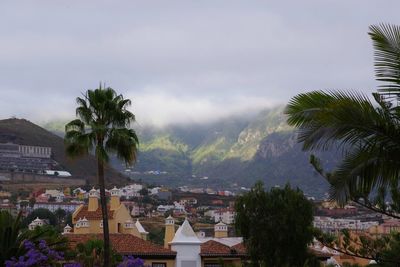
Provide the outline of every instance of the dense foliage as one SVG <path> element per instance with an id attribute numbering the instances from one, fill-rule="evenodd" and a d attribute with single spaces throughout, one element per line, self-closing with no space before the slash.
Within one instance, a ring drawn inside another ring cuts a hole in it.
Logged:
<path id="1" fill-rule="evenodd" d="M 374 211 L 399 219 L 400 205 L 400 104 L 400 26 L 382 24 L 378 26 L 371 26 L 369 34 L 373 42 L 374 47 L 376 79 L 382 83 L 377 93 L 372 94 L 374 102 L 364 94 L 346 91 L 315 91 L 295 96 L 289 103 L 286 110 L 288 117 L 288 123 L 298 128 L 298 141 L 303 142 L 303 149 L 313 151 L 330 149 L 339 146 L 343 149 L 343 160 L 330 172 L 325 172 L 318 157 L 312 156 L 310 160 L 315 169 L 328 180 L 331 186 L 330 194 L 332 199 L 344 204 L 350 200 Z M 382 266 L 399 266 L 398 250 L 400 242 L 399 236 L 395 234 L 387 235 L 380 238 L 370 238 L 366 236 L 353 237 L 349 234 L 343 233 L 343 238 L 348 240 L 348 246 L 342 244 L 339 249 L 348 254 L 374 259 Z M 387 204 L 388 198 L 393 202 Z"/>
<path id="2" fill-rule="evenodd" d="M 21 214 L 14 218 L 8 211 L 0 211 L 0 266 L 3 266 L 6 260 L 10 260 L 14 256 L 17 260 L 21 256 L 25 256 L 26 249 L 23 245 L 25 241 L 29 241 L 37 245 L 42 239 L 53 250 L 63 252 L 66 248 L 66 240 L 52 226 L 37 227 L 32 231 L 22 228 L 21 221 Z"/>
<path id="3" fill-rule="evenodd" d="M 235 225 L 238 232 L 242 235 L 252 263 L 256 266 L 281 267 L 288 266 L 294 267 L 303 265 L 310 257 L 308 250 L 308 245 L 313 241 L 313 229 L 312 225 L 313 217 L 313 210 L 312 203 L 306 199 L 300 190 L 292 190 L 288 184 L 283 189 L 277 188 L 273 188 L 269 191 L 265 191 L 261 182 L 258 182 L 249 192 L 239 197 L 236 202 L 235 207 L 237 214 L 235 221 Z"/>

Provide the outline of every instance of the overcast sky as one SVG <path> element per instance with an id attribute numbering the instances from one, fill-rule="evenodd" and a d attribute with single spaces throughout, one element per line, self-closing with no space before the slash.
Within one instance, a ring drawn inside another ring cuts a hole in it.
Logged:
<path id="1" fill-rule="evenodd" d="M 317 89 L 355 89 L 367 93 L 374 90 L 372 45 L 367 34 L 369 25 L 384 22 L 400 24 L 400 1 L 337 1 L 235 1 L 231 0 L 189 1 L 131 1 L 54 1 L 0 1 L 0 109 L 1 119 L 13 116 L 38 121 L 73 117 L 76 97 L 87 89 L 96 88 L 101 80 L 133 101 L 132 109 L 141 124 L 153 123 L 161 125 L 172 122 L 203 121 L 239 112 L 251 112 L 261 108 L 286 102 L 297 93 Z"/>

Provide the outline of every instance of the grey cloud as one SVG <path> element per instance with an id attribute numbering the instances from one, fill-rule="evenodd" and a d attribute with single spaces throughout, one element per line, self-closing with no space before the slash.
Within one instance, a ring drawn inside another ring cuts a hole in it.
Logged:
<path id="1" fill-rule="evenodd" d="M 173 117 L 179 120 L 205 120 L 204 115 L 196 117 L 196 113 L 223 115 L 241 111 L 246 108 L 279 102 L 284 103 L 296 93 L 313 89 L 338 88 L 359 89 L 366 93 L 371 92 L 376 84 L 373 79 L 372 52 L 371 43 L 367 35 L 368 25 L 381 22 L 399 23 L 397 11 L 400 6 L 397 1 L 387 1 L 384 5 L 376 1 L 225 1 L 1 1 L 0 6 L 0 67 L 1 83 L 0 114 L 4 117 L 12 115 L 39 120 L 73 115 L 74 99 L 84 90 L 95 87 L 102 81 L 132 98 L 137 103 L 135 112 L 142 115 L 141 120 L 165 123 Z M 189 117 L 183 110 L 192 106 L 196 107 Z M 175 104 L 161 107 L 158 102 L 169 102 Z M 138 101 L 152 102 L 147 105 Z M 162 108 L 169 110 L 163 113 Z"/>

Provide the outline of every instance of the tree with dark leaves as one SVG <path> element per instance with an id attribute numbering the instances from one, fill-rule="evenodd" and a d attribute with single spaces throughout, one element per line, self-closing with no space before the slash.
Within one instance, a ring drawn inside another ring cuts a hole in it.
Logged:
<path id="1" fill-rule="evenodd" d="M 258 182 L 251 190 L 243 195 L 238 197 L 235 206 L 237 214 L 235 220 L 235 226 L 238 232 L 243 236 L 245 245 L 252 263 L 255 266 L 282 267 L 289 266 L 293 267 L 302 266 L 313 257 L 308 253 L 308 245 L 313 241 L 313 210 L 312 203 L 305 198 L 303 194 L 299 189 L 295 190 L 291 189 L 289 185 L 282 189 L 278 188 L 273 188 L 269 191 L 265 191 L 262 182 Z"/>

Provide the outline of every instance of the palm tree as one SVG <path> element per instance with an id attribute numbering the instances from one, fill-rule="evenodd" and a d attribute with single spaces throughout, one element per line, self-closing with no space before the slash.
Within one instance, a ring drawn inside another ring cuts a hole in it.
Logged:
<path id="1" fill-rule="evenodd" d="M 373 42 L 374 48 L 376 79 L 383 83 L 373 97 L 374 103 L 366 96 L 360 93 L 340 91 L 316 91 L 300 94 L 291 99 L 285 111 L 288 116 L 288 123 L 298 128 L 298 141 L 303 142 L 303 150 L 323 150 L 337 146 L 343 150 L 343 158 L 334 171 L 328 178 L 331 185 L 331 197 L 342 203 L 354 198 L 365 198 L 374 189 L 391 188 L 398 192 L 398 184 L 400 176 L 400 107 L 398 103 L 400 99 L 400 26 L 382 24 L 377 26 L 371 26 L 369 34 Z"/>
<path id="2" fill-rule="evenodd" d="M 103 240 L 93 239 L 83 243 L 79 243 L 76 248 L 77 252 L 77 259 L 79 259 L 79 262 L 88 267 L 99 266 L 101 266 L 102 261 L 102 257 L 104 250 L 104 244 Z"/>
<path id="3" fill-rule="evenodd" d="M 110 262 L 110 251 L 109 230 L 107 208 L 107 204 L 105 192 L 104 168 L 109 159 L 109 153 L 114 153 L 127 164 L 133 164 L 136 160 L 137 147 L 139 142 L 135 131 L 129 128 L 131 123 L 135 122 L 135 116 L 127 109 L 131 104 L 130 99 L 124 99 L 122 95 L 118 95 L 111 87 L 104 88 L 100 85 L 98 89 L 87 91 L 83 98 L 79 97 L 76 100 L 78 106 L 76 109 L 76 114 L 78 118 L 65 125 L 65 139 L 67 155 L 73 157 L 87 154 L 94 148 L 97 165 L 98 181 L 100 189 L 100 195 L 103 223 L 104 245 L 104 266 L 109 266 Z"/>

